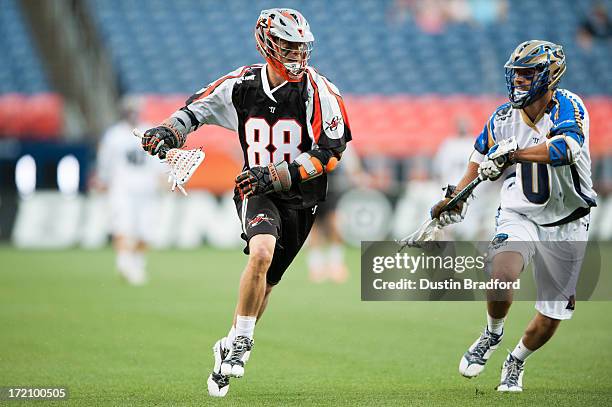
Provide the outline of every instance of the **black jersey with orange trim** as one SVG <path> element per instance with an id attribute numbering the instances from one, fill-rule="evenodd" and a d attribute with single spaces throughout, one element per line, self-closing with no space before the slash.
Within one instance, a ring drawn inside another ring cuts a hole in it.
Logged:
<path id="1" fill-rule="evenodd" d="M 309 68 L 300 82 L 285 82 L 272 90 L 269 85 L 265 64 L 242 67 L 220 78 L 190 97 L 180 111 L 189 116 L 194 130 L 203 124 L 214 124 L 230 129 L 238 133 L 244 157 L 244 169 L 259 165 L 266 165 L 271 162 L 277 163 L 283 160 L 291 163 L 301 153 L 314 149 L 329 149 L 338 157 L 352 138 L 345 106 L 337 88 L 313 68 Z M 324 175 L 296 186 L 287 192 L 274 194 L 276 198 L 292 207 L 311 207 L 325 198 L 328 178 Z"/>

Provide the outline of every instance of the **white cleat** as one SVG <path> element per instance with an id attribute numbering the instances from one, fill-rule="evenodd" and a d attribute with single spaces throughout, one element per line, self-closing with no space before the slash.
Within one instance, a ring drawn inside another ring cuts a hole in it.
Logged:
<path id="1" fill-rule="evenodd" d="M 522 382 L 524 370 L 524 362 L 517 358 L 509 354 L 503 365 L 501 375 L 501 383 L 497 387 L 497 391 L 504 392 L 523 392 L 523 387 Z"/>
<path id="2" fill-rule="evenodd" d="M 214 365 L 212 373 L 208 376 L 207 382 L 208 392 L 211 397 L 223 397 L 228 393 L 229 387 L 229 377 L 221 374 L 221 365 L 224 358 L 228 355 L 229 351 L 223 347 L 223 345 L 225 338 L 218 340 L 213 347 Z"/>
<path id="3" fill-rule="evenodd" d="M 240 378 L 244 375 L 244 364 L 248 361 L 254 342 L 252 339 L 244 336 L 237 336 L 234 341 L 228 355 L 224 359 L 221 365 L 220 373 L 225 376 Z"/>
<path id="4" fill-rule="evenodd" d="M 459 371 L 461 375 L 467 378 L 472 378 L 477 376 L 484 370 L 486 362 L 487 362 L 491 355 L 498 347 L 503 337 L 503 331 L 500 335 L 492 333 L 486 327 L 485 330 L 481 335 L 470 347 L 466 353 L 462 356 L 459 367 Z"/>

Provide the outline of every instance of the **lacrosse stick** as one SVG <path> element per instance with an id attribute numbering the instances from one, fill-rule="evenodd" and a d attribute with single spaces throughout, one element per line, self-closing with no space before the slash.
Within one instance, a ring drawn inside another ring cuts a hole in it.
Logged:
<path id="1" fill-rule="evenodd" d="M 166 153 L 166 158 L 161 161 L 168 165 L 168 172 L 169 176 L 168 181 L 171 185 L 171 190 L 174 191 L 177 187 L 184 195 L 188 195 L 184 186 L 205 158 L 205 154 L 201 148 L 186 150 L 172 148 L 162 145 L 159 149 Z M 143 135 L 138 129 L 133 129 L 133 134 L 142 139 Z"/>
<path id="2" fill-rule="evenodd" d="M 423 247 L 423 243 L 437 241 L 442 227 L 440 224 L 439 219 L 436 218 L 427 220 L 413 233 L 397 242 L 402 245 L 398 251 L 403 251 L 406 247 Z M 473 191 L 484 179 L 478 176 L 456 195 L 441 209 L 440 213 L 454 209 L 461 201 L 466 201 Z"/>
<path id="3" fill-rule="evenodd" d="M 426 221 L 413 233 L 397 242 L 402 245 L 399 250 L 400 252 L 407 247 L 423 247 L 423 242 L 430 242 L 438 240 L 439 234 L 442 228 L 438 219 L 431 219 Z M 517 150 L 518 146 L 516 139 L 513 137 L 503 140 L 498 143 L 498 148 L 490 155 L 489 159 L 493 160 L 497 167 L 501 168 L 508 164 L 508 154 Z M 454 209 L 461 202 L 465 202 L 480 183 L 486 179 L 479 175 L 453 197 L 440 211 L 440 213 Z"/>

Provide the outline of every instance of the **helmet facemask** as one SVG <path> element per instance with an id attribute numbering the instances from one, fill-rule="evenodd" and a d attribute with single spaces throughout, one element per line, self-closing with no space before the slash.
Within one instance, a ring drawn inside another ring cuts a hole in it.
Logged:
<path id="1" fill-rule="evenodd" d="M 548 91 L 549 73 L 548 67 L 510 67 L 506 66 L 505 70 L 505 74 L 509 100 L 514 108 L 521 109 L 527 107 L 542 96 Z"/>
<path id="2" fill-rule="evenodd" d="M 566 69 L 564 53 L 562 47 L 550 42 L 538 40 L 530 40 L 519 44 L 510 56 L 504 67 L 509 100 L 514 108 L 523 109 L 542 97 L 549 90 L 556 89 L 560 80 Z"/>
<path id="3" fill-rule="evenodd" d="M 266 50 L 269 57 L 274 61 L 273 66 L 287 81 L 299 81 L 306 69 L 312 49 L 312 42 L 307 43 L 303 42 L 291 42 L 270 35 L 266 42 Z"/>
<path id="4" fill-rule="evenodd" d="M 284 9 L 263 10 L 255 28 L 255 37 L 258 50 L 278 75 L 290 82 L 297 82 L 301 80 L 303 75 L 306 70 L 313 46 L 314 38 L 305 19 L 296 10 Z"/>

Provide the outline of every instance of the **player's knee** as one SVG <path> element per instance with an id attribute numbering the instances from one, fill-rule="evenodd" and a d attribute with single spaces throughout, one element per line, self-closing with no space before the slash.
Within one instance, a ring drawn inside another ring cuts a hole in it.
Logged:
<path id="1" fill-rule="evenodd" d="M 554 331 L 560 324 L 561 320 L 552 318 L 544 315 L 540 313 L 537 314 L 536 323 L 533 329 L 538 329 L 538 330 L 547 332 Z M 528 331 L 530 328 L 528 326 Z"/>
<path id="2" fill-rule="evenodd" d="M 250 245 L 250 249 L 249 262 L 253 268 L 260 271 L 265 272 L 270 265 L 272 261 L 274 249 L 268 245 L 264 244 L 254 244 Z"/>
<path id="3" fill-rule="evenodd" d="M 503 252 L 496 255 L 493 260 L 493 265 L 492 278 L 510 282 L 517 280 L 523 268 L 523 259 L 521 254 L 516 252 Z"/>

